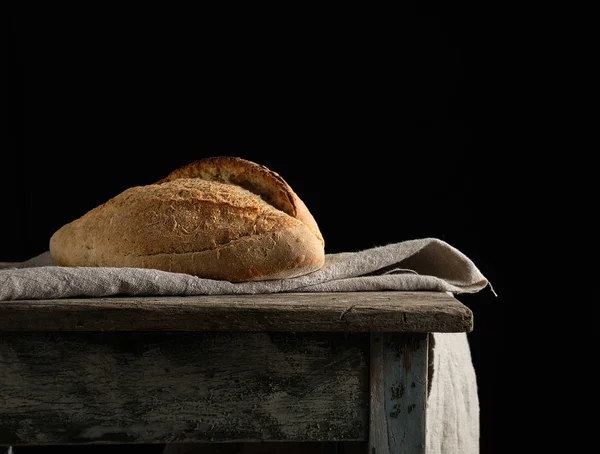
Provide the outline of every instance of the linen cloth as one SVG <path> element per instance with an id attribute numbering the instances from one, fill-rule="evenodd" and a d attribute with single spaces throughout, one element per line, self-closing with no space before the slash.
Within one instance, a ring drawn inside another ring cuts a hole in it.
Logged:
<path id="1" fill-rule="evenodd" d="M 454 294 L 478 292 L 491 285 L 474 263 L 464 254 L 446 242 L 436 238 L 423 238 L 394 243 L 354 252 L 326 254 L 324 266 L 318 271 L 295 278 L 265 281 L 236 283 L 200 278 L 185 274 L 150 269 L 95 267 L 56 267 L 48 251 L 24 262 L 0 262 L 0 301 L 81 297 L 182 295 L 259 294 L 285 292 L 351 292 L 392 290 L 397 291 L 436 291 Z M 479 450 L 479 406 L 476 377 L 466 333 L 433 333 L 433 368 L 427 405 L 427 454 L 477 454 Z M 178 445 L 166 445 L 165 453 L 177 453 Z"/>
<path id="2" fill-rule="evenodd" d="M 286 292 L 329 292 L 403 290 L 409 291 L 420 290 L 465 293 L 477 292 L 489 284 L 487 280 L 471 260 L 457 249 L 442 240 L 429 238 L 399 242 L 355 252 L 326 254 L 325 263 L 320 270 L 300 277 L 265 281 L 234 283 L 226 281 L 199 278 L 194 276 L 151 269 L 99 267 L 65 267 L 55 266 L 48 251 L 25 262 L 13 263 L 0 262 L 0 300 L 43 299 L 74 297 L 100 297 L 122 295 L 183 295 L 252 294 Z"/>

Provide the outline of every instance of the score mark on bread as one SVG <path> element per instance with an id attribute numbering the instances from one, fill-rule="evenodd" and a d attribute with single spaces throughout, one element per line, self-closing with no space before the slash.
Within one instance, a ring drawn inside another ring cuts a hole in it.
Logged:
<path id="1" fill-rule="evenodd" d="M 280 175 L 261 165 L 237 157 L 212 157 L 199 160 L 175 170 L 154 184 L 129 188 L 76 220 L 61 227 L 50 239 L 50 252 L 56 264 L 64 266 L 99 266 L 151 268 L 234 282 L 290 278 L 316 271 L 324 265 L 324 241 L 314 218 L 302 201 Z"/>

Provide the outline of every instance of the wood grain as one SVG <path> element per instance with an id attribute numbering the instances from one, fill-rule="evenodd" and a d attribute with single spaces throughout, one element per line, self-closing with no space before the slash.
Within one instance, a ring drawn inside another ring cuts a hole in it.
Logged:
<path id="1" fill-rule="evenodd" d="M 369 339 L 366 333 L 194 333 L 176 332 L 146 333 L 71 333 L 0 333 L 0 444 L 31 444 L 150 443 L 224 441 L 262 441 L 285 440 L 308 441 L 366 440 L 368 419 L 368 367 Z"/>
<path id="2" fill-rule="evenodd" d="M 425 454 L 426 432 L 426 408 L 428 369 L 428 334 L 413 334 L 373 333 L 371 341 L 370 364 L 370 386 L 371 392 L 370 411 L 369 454 L 394 454 L 398 453 L 415 454 Z"/>
<path id="3" fill-rule="evenodd" d="M 451 295 L 440 292 L 387 292 L 310 293 L 280 293 L 276 294 L 167 297 L 80 298 L 75 299 L 0 301 L 0 331 L 153 331 L 157 330 L 180 331 L 207 331 L 364 332 L 470 332 L 473 328 L 472 311 Z"/>

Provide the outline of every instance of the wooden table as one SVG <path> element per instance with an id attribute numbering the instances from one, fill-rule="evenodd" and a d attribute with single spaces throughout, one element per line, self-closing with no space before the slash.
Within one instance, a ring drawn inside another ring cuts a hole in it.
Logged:
<path id="1" fill-rule="evenodd" d="M 297 441 L 364 441 L 369 453 L 424 453 L 428 372 L 428 332 L 470 332 L 473 327 L 472 311 L 446 292 L 390 292 L 300 293 L 262 295 L 175 297 L 136 297 L 0 302 L 0 445 L 41 445 L 62 444 Z"/>

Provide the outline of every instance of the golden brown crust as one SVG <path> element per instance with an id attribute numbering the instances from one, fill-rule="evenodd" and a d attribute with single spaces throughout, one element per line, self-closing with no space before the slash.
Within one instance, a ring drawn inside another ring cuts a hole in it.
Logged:
<path id="1" fill-rule="evenodd" d="M 217 156 L 198 160 L 174 170 L 158 182 L 159 184 L 181 178 L 197 178 L 209 181 L 213 181 L 240 186 L 259 196 L 268 203 L 287 214 L 304 222 L 324 245 L 323 237 L 314 218 L 302 201 L 283 178 L 277 173 L 264 166 L 242 158 L 225 156 Z"/>
<path id="2" fill-rule="evenodd" d="M 323 245 L 304 223 L 267 203 L 255 194 L 238 186 L 195 178 L 178 178 L 158 184 L 130 188 L 55 232 L 50 241 L 50 252 L 56 264 L 66 266 L 105 266 L 150 268 L 186 273 L 207 278 L 240 281 L 293 277 L 317 270 L 325 263 Z"/>

